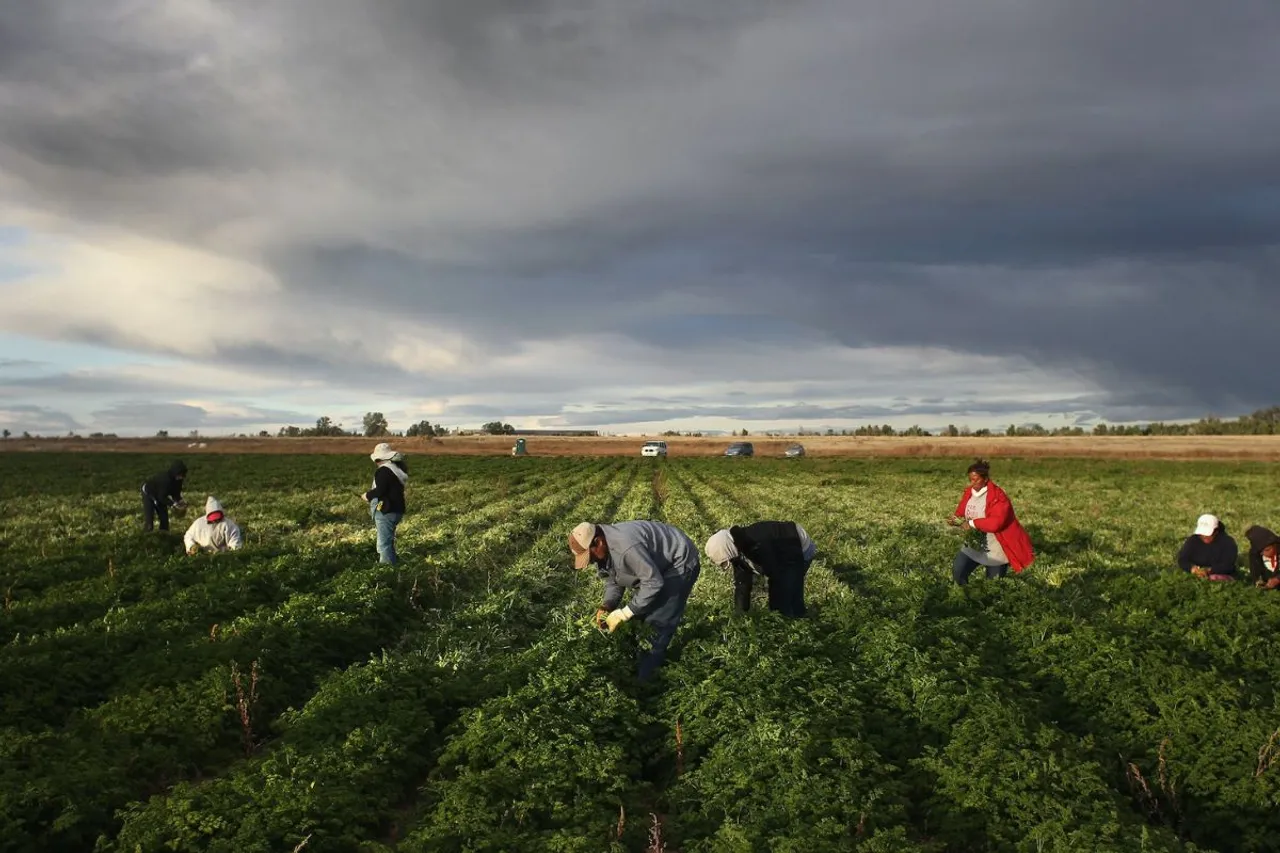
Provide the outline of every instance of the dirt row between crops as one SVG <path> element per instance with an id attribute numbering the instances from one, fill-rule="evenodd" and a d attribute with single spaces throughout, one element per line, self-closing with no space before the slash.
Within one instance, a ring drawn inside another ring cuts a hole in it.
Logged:
<path id="1" fill-rule="evenodd" d="M 806 436 L 802 438 L 749 438 L 758 457 L 780 457 L 789 445 L 802 443 L 809 457 L 1061 457 L 1139 459 L 1218 459 L 1280 461 L 1280 435 L 1183 437 L 1161 436 L 1005 438 L 945 437 L 908 438 L 895 437 Z M 0 452 L 121 452 L 183 454 L 222 453 L 367 454 L 377 440 L 365 438 L 272 438 L 132 439 L 89 439 L 85 438 L 11 439 L 0 441 Z M 637 456 L 645 437 L 536 437 L 526 438 L 530 456 Z M 391 437 L 385 440 L 413 455 L 510 455 L 514 439 L 503 436 L 452 436 L 433 439 Z M 671 457 L 721 455 L 734 438 L 665 437 Z"/>

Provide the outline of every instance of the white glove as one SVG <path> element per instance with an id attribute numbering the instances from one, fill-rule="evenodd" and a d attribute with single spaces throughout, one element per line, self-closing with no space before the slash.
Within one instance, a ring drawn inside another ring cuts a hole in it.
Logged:
<path id="1" fill-rule="evenodd" d="M 606 624 L 610 633 L 614 632 L 620 624 L 631 619 L 634 614 L 629 607 L 613 610 L 606 618 Z"/>

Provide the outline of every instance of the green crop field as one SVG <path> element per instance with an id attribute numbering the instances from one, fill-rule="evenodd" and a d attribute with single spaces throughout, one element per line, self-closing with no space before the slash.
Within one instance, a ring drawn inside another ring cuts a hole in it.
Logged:
<path id="1" fill-rule="evenodd" d="M 954 460 L 411 458 L 410 511 L 400 529 L 401 566 L 378 566 L 368 511 L 355 494 L 370 484 L 367 459 L 322 456 L 191 456 L 186 494 L 194 507 L 213 492 L 247 531 L 244 552 L 186 558 L 179 540 L 193 512 L 177 517 L 169 535 L 139 531 L 138 485 L 168 459 L 127 455 L 0 453 L 0 692 L 0 851 L 795 851 L 1280 851 L 1280 595 L 1241 584 L 1202 583 L 1173 570 L 1175 551 L 1202 511 L 1219 513 L 1238 540 L 1249 523 L 1280 524 L 1279 467 L 1262 464 L 994 460 L 994 471 L 1036 544 L 1040 560 L 1024 576 L 954 587 L 949 564 L 962 539 L 944 528 L 963 488 L 965 463 Z M 565 537 L 575 521 L 656 518 L 682 527 L 700 546 L 715 528 L 767 518 L 801 521 L 821 548 L 807 587 L 811 618 L 790 622 L 764 610 L 733 614 L 729 577 L 706 565 L 667 665 L 655 683 L 636 684 L 632 665 L 645 628 L 636 621 L 607 636 L 590 624 L 601 582 L 571 569 Z"/>

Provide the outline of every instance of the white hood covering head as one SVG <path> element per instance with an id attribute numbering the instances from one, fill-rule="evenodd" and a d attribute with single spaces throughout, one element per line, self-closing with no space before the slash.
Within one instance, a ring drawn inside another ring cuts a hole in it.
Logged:
<path id="1" fill-rule="evenodd" d="M 721 529 L 712 535 L 708 540 L 705 546 L 705 550 L 709 558 L 717 565 L 723 565 L 729 562 L 739 554 L 729 529 Z"/>
<path id="2" fill-rule="evenodd" d="M 214 496 L 208 496 L 205 505 L 205 515 L 206 517 L 216 512 L 226 514 L 222 505 Z"/>

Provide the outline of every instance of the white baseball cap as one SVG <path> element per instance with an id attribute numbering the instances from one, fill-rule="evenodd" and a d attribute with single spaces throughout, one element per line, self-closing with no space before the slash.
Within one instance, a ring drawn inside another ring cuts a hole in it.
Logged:
<path id="1" fill-rule="evenodd" d="M 569 536 L 569 547 L 575 559 L 574 565 L 575 569 L 584 569 L 591 561 L 590 547 L 596 533 L 596 524 L 588 522 L 582 522 L 575 526 Z"/>
<path id="2" fill-rule="evenodd" d="M 1219 527 L 1219 520 L 1215 515 L 1209 514 L 1203 514 L 1198 518 L 1195 530 L 1195 535 L 1205 536 L 1212 535 Z"/>

